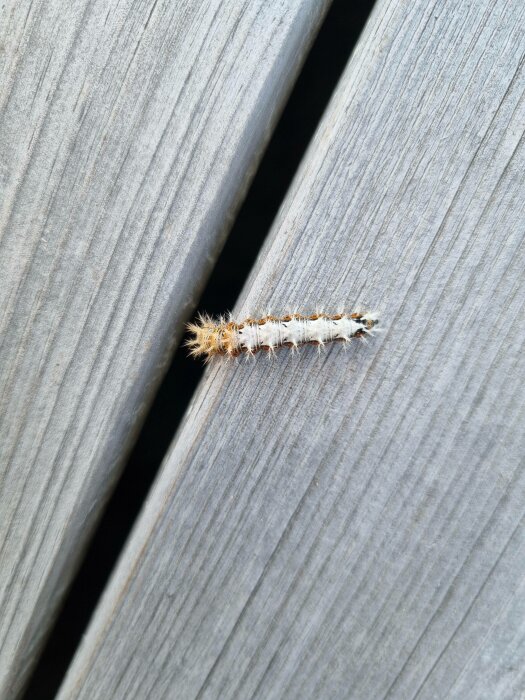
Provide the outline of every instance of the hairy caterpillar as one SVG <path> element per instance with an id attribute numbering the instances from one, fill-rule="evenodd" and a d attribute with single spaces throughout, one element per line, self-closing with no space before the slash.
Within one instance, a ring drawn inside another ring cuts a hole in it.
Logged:
<path id="1" fill-rule="evenodd" d="M 356 313 L 342 313 L 334 314 L 316 313 L 309 315 L 293 313 L 280 317 L 268 315 L 258 319 L 248 318 L 241 322 L 236 322 L 232 318 L 215 320 L 205 315 L 199 315 L 197 323 L 187 323 L 188 331 L 194 336 L 186 342 L 193 357 L 205 356 L 206 361 L 217 355 L 237 356 L 243 353 L 252 355 L 261 350 L 271 352 L 280 347 L 296 348 L 301 345 L 310 344 L 321 347 L 330 342 L 337 341 L 348 342 L 354 338 L 364 337 L 379 323 L 376 313 Z"/>

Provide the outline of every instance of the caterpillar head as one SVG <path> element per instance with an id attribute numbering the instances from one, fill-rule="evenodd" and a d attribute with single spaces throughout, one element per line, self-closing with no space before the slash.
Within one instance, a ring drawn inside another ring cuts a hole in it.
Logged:
<path id="1" fill-rule="evenodd" d="M 195 357 L 204 356 L 206 361 L 216 355 L 234 355 L 238 354 L 237 324 L 233 323 L 232 321 L 226 322 L 225 318 L 221 317 L 218 322 L 205 315 L 199 315 L 197 323 L 187 323 L 187 328 L 192 336 L 186 343 L 190 350 L 190 355 Z"/>
<path id="2" fill-rule="evenodd" d="M 217 325 L 207 316 L 200 315 L 197 322 L 192 322 L 187 324 L 187 330 L 192 336 L 185 342 L 190 350 L 190 354 L 194 357 L 205 356 L 206 359 L 216 354 L 223 352 L 221 348 L 220 333 L 217 332 Z"/>

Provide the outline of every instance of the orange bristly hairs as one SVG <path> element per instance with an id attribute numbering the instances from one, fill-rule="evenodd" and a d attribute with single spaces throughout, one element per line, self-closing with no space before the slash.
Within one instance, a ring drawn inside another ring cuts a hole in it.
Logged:
<path id="1" fill-rule="evenodd" d="M 355 312 L 333 314 L 317 313 L 306 315 L 294 313 L 280 317 L 268 315 L 258 319 L 248 318 L 241 322 L 221 317 L 215 320 L 205 315 L 199 315 L 197 322 L 187 324 L 188 331 L 194 336 L 185 343 L 190 349 L 190 355 L 197 357 L 203 356 L 207 362 L 214 356 L 228 356 L 235 357 L 243 353 L 252 355 L 261 350 L 273 353 L 277 348 L 284 347 L 295 349 L 302 345 L 315 345 L 321 348 L 327 343 L 336 341 L 349 342 L 355 338 L 362 338 L 371 333 L 379 320 L 376 314 Z"/>

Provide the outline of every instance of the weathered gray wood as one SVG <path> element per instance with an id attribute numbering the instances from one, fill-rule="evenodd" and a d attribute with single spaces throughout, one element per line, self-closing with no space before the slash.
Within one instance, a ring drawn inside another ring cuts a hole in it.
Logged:
<path id="1" fill-rule="evenodd" d="M 205 2 L 70 0 L 15 1 L 1 10 L 0 179 L 2 183 L 0 261 L 0 390 L 2 459 L 0 473 L 0 697 L 12 697 L 20 687 L 81 552 L 87 536 L 130 445 L 185 318 L 194 304 L 306 51 L 328 5 L 328 0 L 258 0 L 248 3 L 219 0 Z"/>
<path id="2" fill-rule="evenodd" d="M 517 699 L 525 684 L 523 595 L 525 583 L 524 481 L 525 267 L 525 69 L 525 5 L 501 0 L 381 1 L 377 6 L 282 210 L 237 309 L 239 315 L 268 305 L 273 312 L 359 304 L 382 312 L 386 332 L 364 345 L 357 343 L 346 353 L 338 345 L 319 357 L 312 347 L 296 358 L 284 350 L 274 361 L 218 362 L 206 375 L 62 688 L 60 698 L 353 698 L 361 700 L 424 698 Z"/>

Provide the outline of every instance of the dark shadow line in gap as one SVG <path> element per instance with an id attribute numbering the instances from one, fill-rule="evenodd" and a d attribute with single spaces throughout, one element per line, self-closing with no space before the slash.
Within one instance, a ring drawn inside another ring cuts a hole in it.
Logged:
<path id="1" fill-rule="evenodd" d="M 321 27 L 285 107 L 220 256 L 201 297 L 199 309 L 217 316 L 233 307 L 248 276 L 295 173 L 374 4 L 374 0 L 334 0 Z M 107 505 L 24 694 L 24 700 L 51 700 L 55 696 L 128 535 L 203 373 L 202 364 L 188 358 L 184 348 L 179 348 L 160 387 L 121 477 Z"/>

